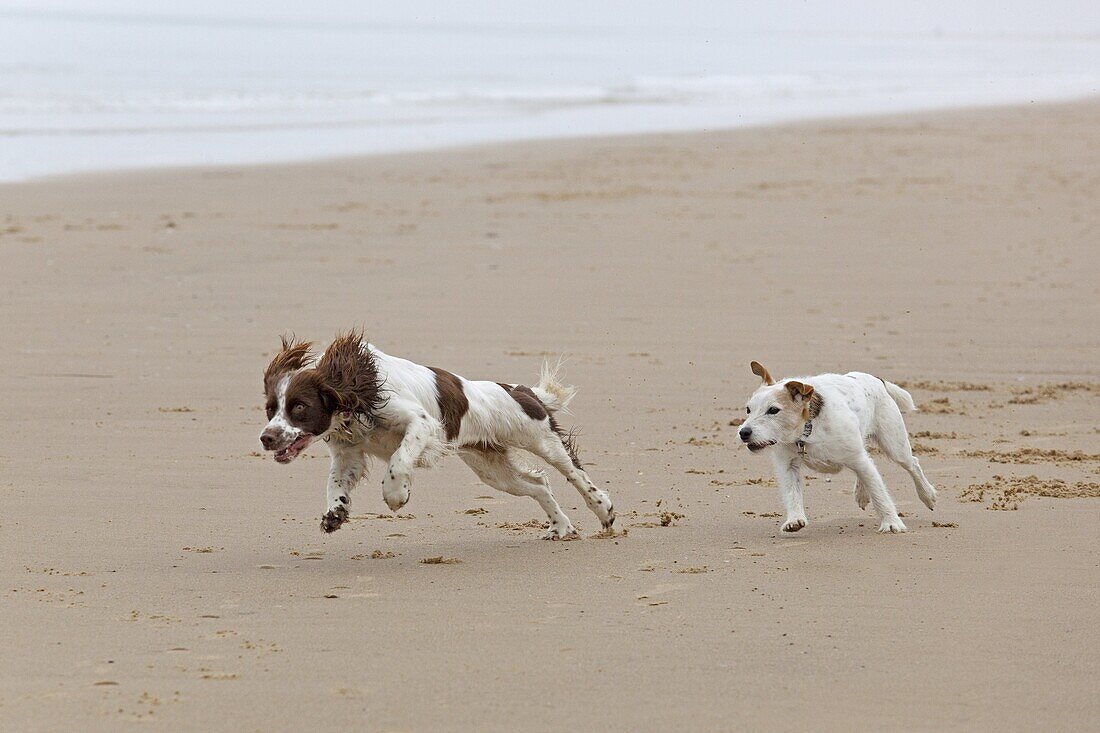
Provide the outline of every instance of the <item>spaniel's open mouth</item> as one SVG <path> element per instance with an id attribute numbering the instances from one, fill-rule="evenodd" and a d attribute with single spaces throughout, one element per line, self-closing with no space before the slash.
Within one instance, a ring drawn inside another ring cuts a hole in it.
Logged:
<path id="1" fill-rule="evenodd" d="M 748 443 L 747 446 L 751 452 L 755 452 L 763 449 L 772 445 L 775 445 L 776 441 L 769 441 L 765 442 L 756 442 Z"/>
<path id="2" fill-rule="evenodd" d="M 307 447 L 313 439 L 312 435 L 304 434 L 286 447 L 275 452 L 274 457 L 275 461 L 281 463 L 288 463 L 295 459 L 299 453 Z"/>

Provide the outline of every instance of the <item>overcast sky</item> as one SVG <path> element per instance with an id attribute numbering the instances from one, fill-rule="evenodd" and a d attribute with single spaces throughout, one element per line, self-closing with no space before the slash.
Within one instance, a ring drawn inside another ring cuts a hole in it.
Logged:
<path id="1" fill-rule="evenodd" d="M 363 22 L 421 22 L 457 26 L 491 23 L 512 26 L 590 26 L 596 29 L 610 25 L 699 29 L 701 15 L 716 34 L 757 31 L 834 32 L 932 32 L 992 34 L 1067 34 L 1100 40 L 1100 0 L 791 0 L 771 2 L 764 0 L 682 0 L 621 2 L 590 0 L 407 0 L 392 3 L 367 0 L 322 0 L 318 2 L 283 2 L 273 0 L 0 0 L 0 11 L 67 12 L 201 18 L 264 18 L 275 21 L 332 22 L 354 19 Z"/>

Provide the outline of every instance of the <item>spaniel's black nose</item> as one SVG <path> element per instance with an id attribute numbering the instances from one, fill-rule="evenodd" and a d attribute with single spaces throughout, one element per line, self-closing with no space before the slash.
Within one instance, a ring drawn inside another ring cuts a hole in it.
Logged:
<path id="1" fill-rule="evenodd" d="M 263 433 L 260 438 L 261 443 L 266 450 L 271 450 L 276 443 L 276 439 L 274 436 L 267 433 Z"/>
<path id="2" fill-rule="evenodd" d="M 750 440 L 752 433 L 752 427 L 742 427 L 739 431 L 739 435 L 743 442 L 747 442 Z"/>

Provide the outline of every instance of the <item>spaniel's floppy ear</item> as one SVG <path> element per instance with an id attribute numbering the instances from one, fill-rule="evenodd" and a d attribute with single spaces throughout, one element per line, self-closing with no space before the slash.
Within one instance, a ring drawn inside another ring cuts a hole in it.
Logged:
<path id="1" fill-rule="evenodd" d="M 793 400 L 804 402 L 810 400 L 814 393 L 814 388 L 810 385 L 796 381 L 789 381 L 784 385 Z"/>
<path id="2" fill-rule="evenodd" d="M 752 361 L 750 365 L 753 374 L 760 377 L 766 385 L 772 385 L 776 382 L 774 380 L 766 368 L 757 361 Z"/>
<path id="3" fill-rule="evenodd" d="M 284 335 L 281 338 L 281 350 L 276 353 L 265 370 L 264 377 L 265 391 L 270 391 L 274 389 L 275 384 L 284 373 L 296 371 L 310 365 L 314 358 L 311 349 L 312 343 Z"/>
<path id="4" fill-rule="evenodd" d="M 386 404 L 387 399 L 382 393 L 384 381 L 379 375 L 373 354 L 366 346 L 363 332 L 352 330 L 338 335 L 325 351 L 316 367 L 322 388 L 322 398 L 326 403 L 326 407 L 369 417 Z"/>
<path id="5" fill-rule="evenodd" d="M 281 348 L 273 359 L 272 364 L 277 363 L 289 370 L 295 370 L 310 365 L 314 359 L 311 342 L 298 339 L 293 335 L 284 334 L 280 336 Z"/>
<path id="6" fill-rule="evenodd" d="M 329 412 L 336 412 L 341 410 L 342 406 L 341 396 L 331 382 L 329 375 L 318 372 L 316 376 L 318 394 L 321 400 L 323 408 Z"/>

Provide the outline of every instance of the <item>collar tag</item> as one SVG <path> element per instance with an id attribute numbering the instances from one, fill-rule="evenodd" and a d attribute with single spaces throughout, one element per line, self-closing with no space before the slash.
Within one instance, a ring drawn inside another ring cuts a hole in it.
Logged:
<path id="1" fill-rule="evenodd" d="M 802 433 L 802 439 L 795 441 L 800 455 L 805 455 L 806 453 L 807 445 L 805 439 L 811 435 L 813 428 L 812 421 L 806 421 Z"/>

